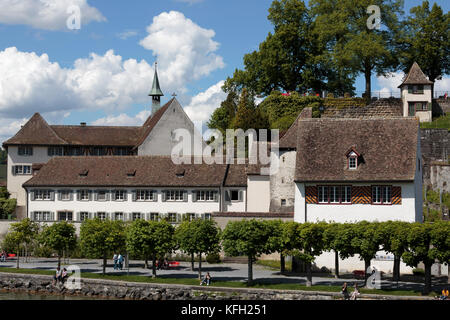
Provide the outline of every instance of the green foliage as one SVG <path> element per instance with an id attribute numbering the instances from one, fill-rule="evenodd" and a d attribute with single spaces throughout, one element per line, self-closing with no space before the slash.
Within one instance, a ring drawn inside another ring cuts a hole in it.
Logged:
<path id="1" fill-rule="evenodd" d="M 414 268 L 413 271 L 412 270 L 414 276 L 424 276 L 425 272 L 424 269 L 420 268 Z"/>
<path id="2" fill-rule="evenodd" d="M 450 221 L 436 221 L 432 226 L 430 234 L 431 238 L 432 246 L 430 254 L 433 258 L 443 263 L 449 264 L 450 256 Z"/>
<path id="3" fill-rule="evenodd" d="M 385 251 L 390 252 L 399 257 L 407 250 L 408 246 L 408 235 L 410 223 L 398 221 L 389 221 L 380 223 L 376 231 L 378 233 L 377 236 L 381 241 L 381 245 Z"/>
<path id="4" fill-rule="evenodd" d="M 60 259 L 64 251 L 68 252 L 76 248 L 77 243 L 76 230 L 74 225 L 68 222 L 64 221 L 60 221 L 49 226 L 45 226 L 42 231 L 40 235 L 40 241 L 44 247 L 50 248 L 58 254 L 59 259 Z"/>
<path id="5" fill-rule="evenodd" d="M 382 244 L 382 238 L 378 230 L 381 225 L 377 222 L 372 222 L 362 221 L 354 224 L 355 233 L 351 243 L 355 250 L 366 263 L 375 257 L 376 252 L 380 251 L 380 247 Z"/>
<path id="6" fill-rule="evenodd" d="M 227 224 L 227 225 L 223 232 L 222 237 L 223 241 L 222 243 L 225 253 L 229 256 L 240 256 L 244 255 L 254 259 L 262 254 L 268 254 L 272 252 L 272 245 L 268 244 L 271 235 L 272 227 L 265 221 L 261 221 L 253 219 L 251 220 L 233 221 Z"/>
<path id="7" fill-rule="evenodd" d="M 401 64 L 405 72 L 408 72 L 413 63 L 417 62 L 425 74 L 433 81 L 450 72 L 450 54 L 449 50 L 450 44 L 450 13 L 444 13 L 441 7 L 434 3 L 431 9 L 428 1 L 423 1 L 421 5 L 414 7 L 410 10 L 411 15 L 407 18 L 401 31 L 397 33 L 398 51 Z"/>
<path id="8" fill-rule="evenodd" d="M 0 187 L 0 199 L 9 199 L 10 195 L 10 193 L 8 192 L 6 187 Z"/>
<path id="9" fill-rule="evenodd" d="M 412 223 L 408 231 L 408 247 L 406 251 L 402 256 L 403 261 L 409 266 L 413 267 L 417 266 L 419 262 L 423 262 L 425 264 L 429 264 L 431 265 L 434 261 L 433 255 L 430 250 L 431 242 L 431 235 L 432 225 L 428 223 Z"/>
<path id="10" fill-rule="evenodd" d="M 221 106 L 214 111 L 208 123 L 207 124 L 210 129 L 217 129 L 221 132 L 224 137 L 226 133 L 226 129 L 231 128 L 232 122 L 235 116 L 237 110 L 239 98 L 236 92 L 232 91 L 228 93 L 226 100 L 221 103 Z"/>
<path id="11" fill-rule="evenodd" d="M 219 253 L 211 253 L 206 256 L 206 261 L 210 264 L 216 264 L 221 263 L 221 261 Z"/>
<path id="12" fill-rule="evenodd" d="M 191 221 L 185 221 L 180 225 L 178 227 L 175 232 L 175 238 L 178 245 L 181 250 L 189 254 L 201 254 L 205 253 L 210 254 L 219 252 L 220 234 L 220 230 L 217 225 L 213 220 L 199 219 L 195 219 Z"/>
<path id="13" fill-rule="evenodd" d="M 95 219 L 89 219 L 83 222 L 80 229 L 80 243 L 83 254 L 90 258 L 105 258 L 115 251 L 123 250 L 125 247 L 125 227 L 122 221 L 101 220 L 97 218 Z"/>
<path id="14" fill-rule="evenodd" d="M 265 114 L 262 113 L 260 108 L 256 107 L 253 98 L 249 94 L 245 87 L 242 91 L 236 113 L 234 119 L 232 120 L 231 127 L 234 129 L 241 129 L 245 131 L 249 129 L 265 129 L 269 127 L 269 124 Z"/>
<path id="15" fill-rule="evenodd" d="M 15 199 L 0 199 L 0 219 L 7 219 L 9 216 L 14 214 L 17 204 L 17 200 Z"/>
<path id="16" fill-rule="evenodd" d="M 296 92 L 292 92 L 290 96 L 284 96 L 278 91 L 273 91 L 258 107 L 266 114 L 271 127 L 271 128 L 282 129 L 278 124 L 281 119 L 284 123 L 284 127 L 290 128 L 289 127 L 304 108 L 309 107 L 313 108 L 313 116 L 319 117 L 320 113 L 319 108 L 322 104 L 324 100 L 316 96 L 302 96 Z M 290 124 L 287 122 L 291 120 Z"/>

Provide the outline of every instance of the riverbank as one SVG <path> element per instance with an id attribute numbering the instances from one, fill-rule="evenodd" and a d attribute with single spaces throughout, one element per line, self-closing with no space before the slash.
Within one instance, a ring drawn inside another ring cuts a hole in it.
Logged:
<path id="1" fill-rule="evenodd" d="M 343 298 L 340 293 L 330 292 L 287 290 L 272 290 L 252 288 L 234 288 L 180 285 L 172 284 L 143 283 L 96 279 L 81 279 L 81 289 L 68 289 L 61 285 L 52 286 L 52 276 L 29 274 L 8 273 L 0 272 L 0 290 L 4 292 L 22 292 L 32 294 L 43 294 L 73 296 L 81 296 L 89 298 L 143 300 L 335 300 Z M 432 300 L 432 297 L 370 294 L 361 294 L 359 298 L 366 300 Z"/>

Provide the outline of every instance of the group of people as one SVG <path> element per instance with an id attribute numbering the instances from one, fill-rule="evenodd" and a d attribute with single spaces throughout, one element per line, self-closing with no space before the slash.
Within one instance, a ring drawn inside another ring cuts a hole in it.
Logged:
<path id="1" fill-rule="evenodd" d="M 345 282 L 343 286 L 341 291 L 344 297 L 344 300 L 357 300 L 357 298 L 360 294 L 359 289 L 357 283 L 355 283 L 354 288 L 354 290 L 351 295 L 349 294 L 348 289 L 347 282 Z"/>
<path id="2" fill-rule="evenodd" d="M 56 270 L 56 272 L 53 278 L 53 285 L 55 285 L 59 282 L 62 283 L 66 282 L 65 281 L 68 277 L 67 269 L 65 268 L 62 269 L 58 266 Z"/>
<path id="3" fill-rule="evenodd" d="M 123 255 L 114 253 L 113 258 L 114 266 L 114 270 L 121 270 L 123 269 L 123 265 L 124 259 Z"/>
<path id="4" fill-rule="evenodd" d="M 160 260 L 156 260 L 156 266 L 157 270 L 162 270 L 160 269 L 167 270 L 169 267 L 169 263 L 167 259 L 165 257 L 162 261 Z"/>

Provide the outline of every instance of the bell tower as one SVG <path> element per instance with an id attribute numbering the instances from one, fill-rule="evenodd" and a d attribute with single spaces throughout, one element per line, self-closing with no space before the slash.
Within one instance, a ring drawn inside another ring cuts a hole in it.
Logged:
<path id="1" fill-rule="evenodd" d="M 155 70 L 153 82 L 151 91 L 148 95 L 152 97 L 152 116 L 161 106 L 161 96 L 165 96 L 164 95 L 160 88 L 158 76 L 157 71 L 157 62 L 155 62 Z"/>

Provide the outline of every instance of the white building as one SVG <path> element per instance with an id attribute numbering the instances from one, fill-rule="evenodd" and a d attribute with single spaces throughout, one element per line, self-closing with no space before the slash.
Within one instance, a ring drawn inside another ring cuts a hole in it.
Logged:
<path id="1" fill-rule="evenodd" d="M 245 165 L 209 164 L 174 164 L 169 156 L 141 156 L 119 157 L 106 156 L 104 157 L 61 157 L 53 159 L 34 172 L 34 176 L 22 186 L 26 189 L 28 217 L 35 221 L 48 222 L 65 220 L 79 222 L 96 217 L 103 219 L 130 221 L 137 219 L 155 220 L 167 217 L 170 222 L 180 222 L 183 216 L 209 218 L 213 212 L 245 212 L 247 206 L 257 206 L 257 199 L 251 200 L 247 198 L 247 178 Z"/>
<path id="2" fill-rule="evenodd" d="M 427 79 L 427 78 L 415 61 L 409 72 L 405 77 L 402 83 L 399 87 L 401 90 L 401 95 L 403 107 L 403 116 L 408 117 L 415 116 L 419 118 L 421 122 L 432 122 L 432 108 L 433 86 L 433 82 Z"/>

